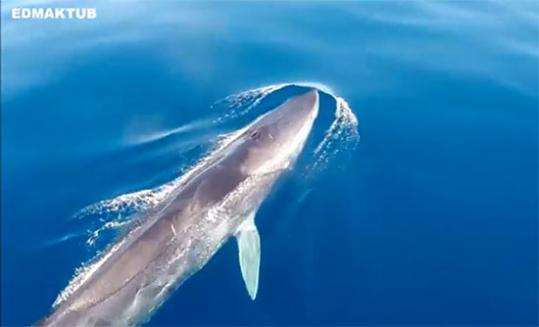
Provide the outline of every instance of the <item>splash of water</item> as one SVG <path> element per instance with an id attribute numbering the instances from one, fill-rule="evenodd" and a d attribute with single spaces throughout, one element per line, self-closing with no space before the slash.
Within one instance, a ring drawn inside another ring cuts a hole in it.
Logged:
<path id="1" fill-rule="evenodd" d="M 286 84 L 273 84 L 275 85 L 266 86 L 230 95 L 221 100 L 217 101 L 212 107 L 223 106 L 227 108 L 227 112 L 213 121 L 216 123 L 221 123 L 244 115 L 250 112 L 254 108 L 268 95 L 288 85 Z"/>
<path id="2" fill-rule="evenodd" d="M 336 102 L 335 119 L 326 131 L 324 138 L 317 146 L 314 151 L 315 156 L 315 160 L 311 166 L 311 170 L 318 171 L 326 167 L 330 160 L 341 152 L 354 150 L 358 144 L 360 139 L 358 128 L 358 120 L 346 100 L 340 97 L 335 97 Z"/>

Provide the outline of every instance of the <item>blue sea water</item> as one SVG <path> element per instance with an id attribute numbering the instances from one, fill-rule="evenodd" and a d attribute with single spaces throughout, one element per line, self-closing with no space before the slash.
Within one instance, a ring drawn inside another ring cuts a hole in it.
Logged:
<path id="1" fill-rule="evenodd" d="M 259 296 L 252 303 L 243 285 L 234 242 L 228 242 L 203 270 L 183 284 L 149 321 L 148 325 L 530 325 L 538 324 L 538 207 L 537 176 L 539 59 L 539 6 L 536 1 L 437 1 L 257 2 L 175 1 L 75 2 L 75 6 L 96 6 L 97 20 L 66 21 L 12 20 L 9 13 L 13 6 L 73 6 L 74 2 L 24 1 L 2 1 L 1 68 L 2 215 L 1 220 L 2 326 L 30 325 L 50 312 L 53 301 L 72 278 L 74 270 L 105 246 L 119 231 L 111 227 L 91 245 L 92 233 L 134 208 L 127 203 L 125 208 L 77 215 L 87 205 L 137 191 L 158 187 L 177 177 L 209 149 L 219 136 L 242 126 L 261 113 L 303 89 L 292 84 L 321 86 L 321 112 L 305 150 L 294 170 L 279 183 L 256 216 L 263 244 Z M 324 157 L 314 152 L 333 122 L 337 96 L 345 99 L 359 121 L 360 143 L 335 135 Z M 270 88 L 263 100 L 246 113 L 252 95 L 258 96 Z"/>

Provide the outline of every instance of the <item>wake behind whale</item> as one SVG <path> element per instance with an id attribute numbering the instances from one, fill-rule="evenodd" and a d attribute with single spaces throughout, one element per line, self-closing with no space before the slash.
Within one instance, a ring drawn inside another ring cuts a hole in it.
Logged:
<path id="1" fill-rule="evenodd" d="M 147 319 L 175 288 L 203 266 L 229 237 L 234 236 L 238 242 L 240 266 L 249 295 L 254 299 L 258 289 L 258 269 L 260 261 L 260 240 L 254 220 L 256 211 L 282 173 L 289 170 L 297 159 L 308 138 L 319 109 L 319 91 L 310 91 L 302 94 L 295 94 L 277 108 L 263 114 L 247 125 L 221 138 L 213 150 L 179 178 L 155 189 L 124 195 L 114 199 L 102 202 L 83 210 L 80 215 L 120 213 L 127 209 L 140 213 L 141 219 L 111 219 L 92 234 L 89 243 L 93 242 L 102 230 L 127 224 L 128 231 L 90 263 L 79 269 L 71 282 L 55 301 L 53 313 L 43 321 L 43 325 L 96 325 L 107 324 L 136 325 Z M 357 121 L 343 100 L 336 102 L 335 119 L 314 152 L 315 159 L 310 167 L 317 167 L 326 162 L 334 143 L 341 137 L 348 137 L 351 144 L 357 141 Z M 226 115 L 216 119 L 216 123 L 243 116 L 254 110 L 268 95 L 287 86 L 272 86 L 229 97 L 225 101 L 231 109 Z M 235 101 L 244 102 L 239 107 Z"/>

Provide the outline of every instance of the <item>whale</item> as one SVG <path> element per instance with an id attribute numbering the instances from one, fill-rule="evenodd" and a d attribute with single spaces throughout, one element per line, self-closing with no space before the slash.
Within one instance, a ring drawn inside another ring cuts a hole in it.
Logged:
<path id="1" fill-rule="evenodd" d="M 208 160 L 192 174 L 160 205 L 145 214 L 145 219 L 109 245 L 68 294 L 56 301 L 50 313 L 34 325 L 46 326 L 135 326 L 147 322 L 155 312 L 181 284 L 202 268 L 228 239 L 236 239 L 240 269 L 248 295 L 255 301 L 258 292 L 261 251 L 261 241 L 255 222 L 256 212 L 281 176 L 292 169 L 302 151 L 312 129 L 319 110 L 319 92 L 315 89 L 310 89 L 304 93 L 291 97 L 279 106 L 266 112 L 235 133 L 233 139 L 217 151 L 210 153 Z"/>

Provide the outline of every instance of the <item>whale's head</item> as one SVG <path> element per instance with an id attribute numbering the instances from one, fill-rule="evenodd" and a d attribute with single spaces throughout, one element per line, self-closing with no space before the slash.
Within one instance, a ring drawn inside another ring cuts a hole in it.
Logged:
<path id="1" fill-rule="evenodd" d="M 261 116 L 248 127 L 244 135 L 247 151 L 245 160 L 241 167 L 244 172 L 250 174 L 262 174 L 284 169 L 291 166 L 301 151 L 311 130 L 319 109 L 319 96 L 317 90 L 312 90 L 304 94 L 289 99 L 283 104 Z"/>

